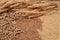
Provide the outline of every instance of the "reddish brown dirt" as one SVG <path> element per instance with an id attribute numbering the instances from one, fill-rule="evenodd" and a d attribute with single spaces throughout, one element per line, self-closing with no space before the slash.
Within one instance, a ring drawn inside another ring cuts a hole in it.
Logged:
<path id="1" fill-rule="evenodd" d="M 42 21 L 41 23 L 40 19 L 37 18 L 33 19 L 28 19 L 18 20 L 16 21 L 19 28 L 20 28 L 25 32 L 20 34 L 22 35 L 19 36 L 21 40 L 41 40 L 41 38 L 38 32 L 37 33 L 37 29 L 40 29 L 42 25 L 41 26 Z"/>

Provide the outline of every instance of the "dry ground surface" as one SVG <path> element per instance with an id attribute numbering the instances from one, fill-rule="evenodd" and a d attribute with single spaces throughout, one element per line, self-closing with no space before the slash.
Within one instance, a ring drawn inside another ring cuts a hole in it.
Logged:
<path id="1" fill-rule="evenodd" d="M 24 1 L 20 0 L 16 1 L 18 0 L 9 0 L 3 1 L 5 0 L 0 0 L 0 40 L 60 40 L 60 2 L 58 1 L 38 1 L 40 0 L 36 1 L 37 0 L 33 1 L 35 0 L 31 1 L 33 0 L 28 1 L 26 0 L 27 1 L 22 0 Z"/>
<path id="2" fill-rule="evenodd" d="M 42 40 L 60 40 L 60 12 L 57 12 L 51 15 L 48 15 L 41 17 L 41 19 L 44 23 L 43 24 L 43 29 L 41 33 L 40 31 L 41 38 L 42 36 Z"/>

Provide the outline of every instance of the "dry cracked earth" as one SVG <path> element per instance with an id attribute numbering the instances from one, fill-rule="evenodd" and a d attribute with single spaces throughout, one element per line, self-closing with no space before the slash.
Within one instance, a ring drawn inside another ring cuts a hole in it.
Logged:
<path id="1" fill-rule="evenodd" d="M 0 40 L 60 40 L 60 1 L 47 1 L 33 0 L 34 1 L 30 0 L 0 0 Z"/>

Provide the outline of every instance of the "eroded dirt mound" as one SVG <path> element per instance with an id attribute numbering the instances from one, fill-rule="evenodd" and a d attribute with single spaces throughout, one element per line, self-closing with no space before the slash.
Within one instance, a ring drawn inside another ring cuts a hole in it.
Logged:
<path id="1" fill-rule="evenodd" d="M 39 20 L 37 20 L 38 18 L 36 19 L 33 18 L 34 16 L 31 17 L 33 19 L 30 19 L 30 17 L 28 17 L 29 15 L 34 15 L 34 14 L 29 13 L 29 14 L 26 15 L 26 13 L 24 14 L 24 12 L 23 12 L 22 11 L 20 12 L 20 8 L 22 10 L 21 8 L 25 8 L 24 4 L 27 4 L 23 2 L 17 3 L 17 4 L 13 2 L 12 4 L 8 4 L 10 2 L 9 1 L 2 6 L 0 7 L 0 40 L 41 40 L 40 36 L 36 30 L 36 28 L 41 27 L 41 23 L 40 23 L 41 22 L 40 19 Z M 21 4 L 21 6 L 18 7 L 14 7 Z M 7 4 L 8 4 L 8 5 Z M 12 5 L 12 6 L 11 6 Z M 22 5 L 23 5 L 23 6 Z M 17 9 L 16 8 L 17 8 Z M 15 10 L 16 9 L 16 10 Z M 36 14 L 35 15 L 36 15 Z"/>
<path id="2" fill-rule="evenodd" d="M 0 5 L 1 3 L 0 8 L 0 40 L 41 40 L 41 38 L 38 32 L 37 33 L 37 29 L 42 29 L 42 21 L 37 17 L 43 16 L 41 15 L 47 14 L 43 11 L 53 10 L 59 6 L 55 3 L 51 3 L 39 2 L 32 3 L 24 2 L 17 2 L 13 0 L 10 1 L 8 0 L 5 1 L 1 1 Z"/>

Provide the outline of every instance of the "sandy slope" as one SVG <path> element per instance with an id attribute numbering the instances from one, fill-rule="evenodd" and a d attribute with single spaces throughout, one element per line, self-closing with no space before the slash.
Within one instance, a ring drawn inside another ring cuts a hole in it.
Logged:
<path id="1" fill-rule="evenodd" d="M 42 40 L 60 40 L 60 12 L 56 11 L 58 12 L 55 12 L 54 14 L 42 16 L 41 19 L 43 22 L 43 29 L 40 33 L 40 34 L 42 38 Z M 52 13 L 53 13 L 53 12 L 52 11 Z"/>

